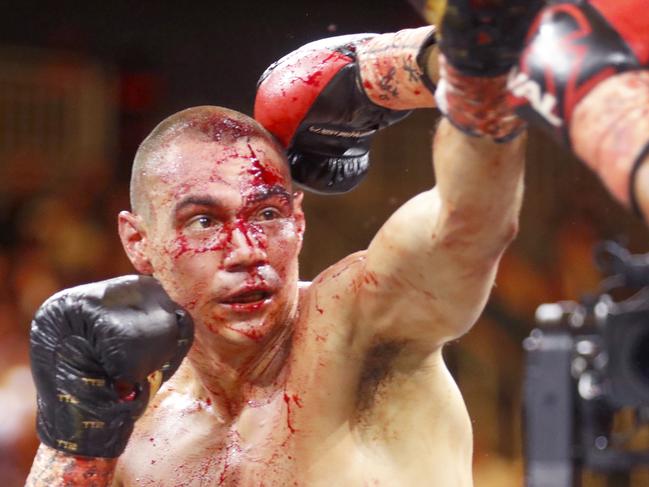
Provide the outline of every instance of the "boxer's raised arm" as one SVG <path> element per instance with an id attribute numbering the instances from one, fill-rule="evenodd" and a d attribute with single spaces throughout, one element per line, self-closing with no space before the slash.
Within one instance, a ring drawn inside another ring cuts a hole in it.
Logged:
<path id="1" fill-rule="evenodd" d="M 466 332 L 479 316 L 490 293 L 500 257 L 516 233 L 518 215 L 522 197 L 524 144 L 524 135 L 509 142 L 498 144 L 485 137 L 480 138 L 464 135 L 447 121 L 443 121 L 437 131 L 434 143 L 434 164 L 437 182 L 436 188 L 416 196 L 399 209 L 384 225 L 368 247 L 364 283 L 358 300 L 364 323 L 372 323 L 373 329 L 368 331 L 387 340 L 420 341 L 424 346 L 435 347 Z"/>
<path id="2" fill-rule="evenodd" d="M 447 0 L 451 7 L 441 15 L 441 50 L 444 54 L 439 65 L 432 56 L 436 48 L 430 27 L 388 34 L 333 38 L 306 45 L 271 66 L 261 78 L 255 106 L 255 117 L 287 146 L 294 179 L 311 189 L 355 187 L 366 170 L 369 141 L 376 131 L 401 118 L 400 110 L 434 106 L 430 91 L 440 75 L 435 97 L 437 105 L 456 128 L 445 122 L 438 133 L 435 156 L 438 188 L 412 200 L 393 216 L 369 247 L 364 290 L 369 292 L 376 276 L 378 283 L 375 296 L 362 296 L 356 301 L 362 313 L 370 314 L 378 332 L 415 338 L 419 324 L 428 325 L 429 342 L 437 344 L 458 335 L 471 324 L 487 296 L 499 256 L 515 232 L 522 173 L 522 139 L 515 140 L 525 127 L 507 104 L 506 75 L 520 53 L 527 29 L 543 0 L 485 0 L 478 2 Z M 431 328 L 433 309 L 439 313 L 437 330 Z M 348 162 L 359 163 L 360 173 Z"/>
<path id="3" fill-rule="evenodd" d="M 389 219 L 368 247 L 363 294 L 358 301 L 364 323 L 373 323 L 369 333 L 379 335 L 382 339 L 415 341 L 428 348 L 434 348 L 464 333 L 475 321 L 483 308 L 493 283 L 500 256 L 516 233 L 518 215 L 522 196 L 524 137 L 520 135 L 525 126 L 507 103 L 507 73 L 518 58 L 528 26 L 541 5 L 540 1 L 519 0 L 470 2 L 465 0 L 447 0 L 448 8 L 439 12 L 440 42 L 439 83 L 436 93 L 437 105 L 446 117 L 438 129 L 434 144 L 434 160 L 437 188 L 411 199 Z"/>

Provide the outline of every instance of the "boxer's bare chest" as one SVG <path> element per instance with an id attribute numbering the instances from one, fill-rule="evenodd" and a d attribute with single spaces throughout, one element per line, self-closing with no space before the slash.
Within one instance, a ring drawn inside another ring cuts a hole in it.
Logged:
<path id="1" fill-rule="evenodd" d="M 203 400 L 196 400 L 178 393 L 164 391 L 165 397 L 155 405 L 155 409 L 135 429 L 118 471 L 119 480 L 124 485 L 153 486 L 286 485 L 291 475 L 293 442 L 286 402 L 281 391 L 267 402 L 245 406 L 235 421 L 228 423 L 222 421 L 212 404 Z"/>
<path id="2" fill-rule="evenodd" d="M 285 385 L 262 401 L 249 401 L 231 422 L 222 421 L 212 403 L 204 400 L 198 400 L 168 388 L 160 392 L 161 398 L 151 405 L 151 410 L 138 422 L 118 468 L 118 485 L 131 486 L 243 486 L 258 487 L 312 485 L 307 479 L 310 466 L 322 461 L 342 468 L 341 461 L 356 448 L 349 429 L 343 421 L 341 430 L 335 431 L 328 418 L 341 416 L 341 412 L 328 407 L 328 413 L 312 406 L 312 399 Z M 336 479 L 337 471 L 332 469 L 331 473 Z M 329 460 L 339 456 L 337 461 Z"/>
<path id="3" fill-rule="evenodd" d="M 157 486 L 274 486 L 305 485 L 306 466 L 311 464 L 315 455 L 324 458 L 333 452 L 325 446 L 325 441 L 354 407 L 354 389 L 345 386 L 346 379 L 337 381 L 333 375 L 341 377 L 356 375 L 352 369 L 328 364 L 321 350 L 303 350 L 298 340 L 293 351 L 296 358 L 285 366 L 288 370 L 280 382 L 244 404 L 230 420 L 222 419 L 219 406 L 183 387 L 183 379 L 174 378 L 162 388 L 143 417 L 137 423 L 126 450 L 120 459 L 117 475 L 118 485 Z M 316 371 L 320 363 L 325 373 Z M 350 442 L 343 442 L 349 448 Z"/>

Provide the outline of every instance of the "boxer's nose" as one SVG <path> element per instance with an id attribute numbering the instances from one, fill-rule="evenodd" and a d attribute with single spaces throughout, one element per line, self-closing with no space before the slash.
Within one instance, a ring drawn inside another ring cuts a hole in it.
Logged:
<path id="1" fill-rule="evenodd" d="M 227 271 L 232 272 L 240 272 L 254 267 L 258 267 L 267 263 L 267 256 L 266 252 L 261 246 L 257 236 L 253 236 L 249 230 L 243 227 L 238 226 L 232 230 L 231 237 L 228 248 L 228 253 L 224 261 L 224 266 Z"/>

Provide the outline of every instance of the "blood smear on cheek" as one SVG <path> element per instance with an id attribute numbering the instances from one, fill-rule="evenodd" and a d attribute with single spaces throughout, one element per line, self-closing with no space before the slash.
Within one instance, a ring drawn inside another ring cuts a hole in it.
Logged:
<path id="1" fill-rule="evenodd" d="M 225 247 L 226 241 L 231 241 L 220 236 L 216 236 L 208 240 L 203 240 L 197 245 L 189 242 L 188 238 L 185 235 L 181 235 L 175 239 L 167 252 L 175 260 L 187 254 L 191 255 L 217 251 L 222 251 Z"/>
<path id="2" fill-rule="evenodd" d="M 168 255 L 170 254 L 174 260 L 176 260 L 185 254 L 192 250 L 185 236 L 181 235 L 173 241 L 172 245 L 165 251 Z"/>

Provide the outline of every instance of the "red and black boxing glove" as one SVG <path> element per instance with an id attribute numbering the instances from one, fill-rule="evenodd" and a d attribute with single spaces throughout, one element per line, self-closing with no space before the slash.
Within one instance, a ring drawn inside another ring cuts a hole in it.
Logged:
<path id="1" fill-rule="evenodd" d="M 649 31 L 649 18 L 646 14 L 646 0 L 611 1 L 607 0 L 563 0 L 552 2 L 542 10 L 531 27 L 518 67 L 511 71 L 508 85 L 511 93 L 510 101 L 519 115 L 571 148 L 585 163 L 599 175 L 612 194 L 624 203 L 638 209 L 633 192 L 635 171 L 649 152 L 646 107 L 649 102 L 649 43 L 646 36 Z"/>
<path id="2" fill-rule="evenodd" d="M 553 2 L 538 15 L 528 34 L 527 44 L 517 68 L 510 74 L 509 87 L 512 94 L 511 101 L 520 115 L 548 132 L 563 143 L 570 144 L 569 125 L 574 109 L 589 91 L 603 80 L 615 74 L 647 67 L 649 60 L 649 44 L 647 40 L 649 24 L 645 11 L 647 7 L 645 0 L 620 1 L 596 0 L 566 0 Z"/>
<path id="3" fill-rule="evenodd" d="M 255 119 L 276 136 L 286 149 L 293 180 L 307 189 L 321 193 L 343 193 L 356 187 L 365 176 L 369 166 L 369 151 L 372 140 L 378 131 L 405 118 L 416 104 L 407 96 L 432 99 L 432 83 L 426 76 L 422 65 L 426 49 L 435 43 L 433 28 L 400 31 L 406 34 L 358 34 L 325 39 L 308 44 L 289 54 L 269 67 L 259 80 L 254 112 Z M 410 69 L 411 85 L 404 89 L 391 82 L 389 74 L 405 65 Z M 374 86 L 374 75 L 386 69 L 388 74 L 378 76 L 384 86 Z M 366 80 L 362 76 L 362 69 L 359 65 L 359 52 L 367 61 L 365 66 Z M 390 46 L 376 47 L 390 35 Z M 397 66 L 394 57 L 406 62 Z M 395 103 L 401 96 L 409 102 Z M 400 88 L 409 93 L 399 93 Z"/>

